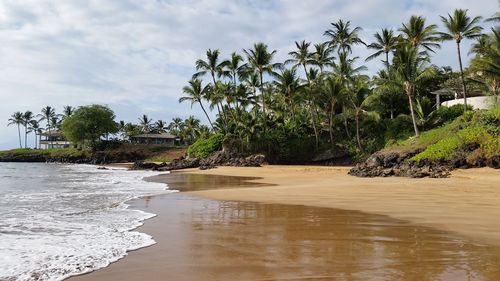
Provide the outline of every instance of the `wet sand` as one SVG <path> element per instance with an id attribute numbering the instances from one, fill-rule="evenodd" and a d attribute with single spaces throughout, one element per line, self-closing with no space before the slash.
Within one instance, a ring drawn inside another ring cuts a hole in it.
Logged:
<path id="1" fill-rule="evenodd" d="M 263 179 L 255 179 L 255 172 L 248 171 L 246 179 L 174 174 L 160 179 L 166 181 L 171 178 L 171 187 L 175 189 L 175 182 L 183 182 L 185 191 L 205 189 L 215 182 L 219 189 L 196 191 L 206 196 L 231 191 L 232 196 L 239 193 L 240 201 L 216 200 L 193 196 L 189 193 L 177 193 L 134 200 L 131 207 L 159 214 L 137 230 L 154 236 L 157 245 L 131 252 L 127 257 L 105 268 L 89 274 L 73 278 L 72 280 L 395 280 L 500 280 L 500 247 L 480 243 L 453 232 L 420 225 L 387 216 L 323 207 L 245 202 L 253 199 L 246 190 L 254 189 L 257 193 L 281 187 L 265 185 L 265 180 L 274 181 L 266 175 Z M 232 169 L 226 170 L 221 168 L 202 173 L 237 174 Z M 273 170 L 274 177 L 284 177 L 284 171 Z M 309 193 L 316 188 L 311 181 Z M 278 199 L 287 204 L 286 196 Z M 260 186 L 252 186 L 252 182 L 259 182 Z"/>
<path id="2" fill-rule="evenodd" d="M 439 179 L 424 178 L 418 179 L 390 177 L 386 178 L 360 178 L 347 175 L 348 168 L 297 166 L 267 166 L 260 168 L 220 167 L 216 169 L 203 171 L 195 170 L 185 171 L 189 173 L 223 175 L 236 175 L 248 177 L 262 177 L 254 182 L 273 184 L 275 186 L 263 186 L 255 188 L 240 188 L 236 190 L 210 190 L 193 192 L 197 195 L 219 200 L 251 201 L 269 203 L 277 203 L 323 207 L 362 211 L 367 213 L 384 215 L 443 230 L 452 231 L 481 243 L 500 245 L 500 170 L 484 168 L 453 171 L 451 178 Z"/>

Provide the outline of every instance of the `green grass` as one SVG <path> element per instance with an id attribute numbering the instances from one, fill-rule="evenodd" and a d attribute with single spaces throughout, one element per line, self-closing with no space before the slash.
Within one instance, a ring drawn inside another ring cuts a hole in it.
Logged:
<path id="1" fill-rule="evenodd" d="M 160 155 L 157 155 L 149 157 L 143 160 L 146 162 L 156 162 L 161 163 L 166 162 L 170 162 L 174 159 L 170 156 Z"/>
<path id="2" fill-rule="evenodd" d="M 428 131 L 422 132 L 419 138 L 412 137 L 408 139 L 393 143 L 384 148 L 382 152 L 403 152 L 418 149 L 425 149 L 421 152 L 410 159 L 417 161 L 425 159 L 434 160 L 441 159 L 450 160 L 455 156 L 462 153 L 468 153 L 464 150 L 468 145 L 475 144 L 479 145 L 481 149 L 481 153 L 488 157 L 496 155 L 500 155 L 500 105 L 489 110 L 469 111 L 459 117 L 453 121 L 440 127 Z"/>

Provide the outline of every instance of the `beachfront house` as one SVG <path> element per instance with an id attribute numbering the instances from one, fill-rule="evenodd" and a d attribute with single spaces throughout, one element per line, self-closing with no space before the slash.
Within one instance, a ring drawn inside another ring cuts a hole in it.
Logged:
<path id="1" fill-rule="evenodd" d="M 143 134 L 132 136 L 130 138 L 130 142 L 134 144 L 156 144 L 171 145 L 171 146 L 175 145 L 176 139 L 177 141 L 177 136 L 167 133 L 151 133 L 147 134 Z"/>
<path id="2" fill-rule="evenodd" d="M 66 140 L 64 136 L 61 131 L 57 130 L 53 130 L 55 131 L 50 131 L 44 132 L 39 135 L 40 137 L 39 142 L 39 146 L 41 149 L 58 148 L 68 148 L 72 146 L 72 143 Z"/>

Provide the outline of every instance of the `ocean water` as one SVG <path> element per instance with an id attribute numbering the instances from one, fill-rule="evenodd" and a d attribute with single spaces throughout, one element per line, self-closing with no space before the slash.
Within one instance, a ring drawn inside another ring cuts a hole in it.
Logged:
<path id="1" fill-rule="evenodd" d="M 0 280 L 61 280 L 67 277 L 92 271 L 106 266 L 110 263 L 124 257 L 128 251 L 155 244 L 152 236 L 132 230 L 149 218 L 156 215 L 138 210 L 128 209 L 125 202 L 138 197 L 170 192 L 164 184 L 145 182 L 143 178 L 157 173 L 146 171 L 129 171 L 121 169 L 98 170 L 96 166 L 86 165 L 11 163 L 0 163 Z"/>

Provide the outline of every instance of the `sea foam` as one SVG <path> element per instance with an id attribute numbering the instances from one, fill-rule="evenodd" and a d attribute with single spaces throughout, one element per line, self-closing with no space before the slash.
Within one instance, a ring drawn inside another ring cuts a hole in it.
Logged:
<path id="1" fill-rule="evenodd" d="M 94 166 L 84 165 L 33 164 L 0 163 L 0 230 L 0 280 L 61 280 L 70 276 L 89 272 L 106 266 L 127 255 L 127 251 L 149 246 L 155 243 L 151 236 L 133 230 L 154 214 L 128 208 L 126 201 L 139 197 L 171 192 L 164 184 L 145 182 L 142 178 L 156 174 L 148 171 L 99 170 Z"/>

